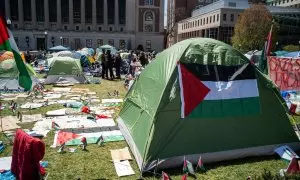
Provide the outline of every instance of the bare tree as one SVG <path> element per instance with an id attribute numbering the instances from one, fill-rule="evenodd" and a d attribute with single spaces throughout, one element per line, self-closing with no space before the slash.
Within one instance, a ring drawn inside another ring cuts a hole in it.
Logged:
<path id="1" fill-rule="evenodd" d="M 173 12 L 170 8 L 168 12 L 169 13 L 170 13 L 168 17 L 170 18 L 167 22 L 167 28 L 165 34 L 165 46 L 167 46 L 168 38 L 174 38 L 176 36 L 177 30 L 177 23 L 180 21 L 189 17 L 189 15 L 186 9 L 187 8 L 181 7 L 180 8 L 176 8 Z"/>

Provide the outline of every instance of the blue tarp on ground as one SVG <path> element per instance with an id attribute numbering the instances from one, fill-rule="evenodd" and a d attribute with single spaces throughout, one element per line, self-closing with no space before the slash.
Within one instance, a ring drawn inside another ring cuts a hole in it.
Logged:
<path id="1" fill-rule="evenodd" d="M 300 51 L 294 51 L 296 52 L 291 52 L 284 55 L 282 56 L 285 57 L 290 57 L 295 58 L 300 57 Z"/>

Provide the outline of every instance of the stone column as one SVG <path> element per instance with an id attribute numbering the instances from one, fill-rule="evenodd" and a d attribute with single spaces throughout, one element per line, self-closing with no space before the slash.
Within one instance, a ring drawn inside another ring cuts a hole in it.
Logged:
<path id="1" fill-rule="evenodd" d="M 81 27 L 84 31 L 86 29 L 85 24 L 85 0 L 81 0 Z"/>
<path id="2" fill-rule="evenodd" d="M 37 20 L 36 15 L 36 0 L 31 0 L 31 9 L 32 23 L 32 29 L 36 29 L 36 24 Z"/>
<path id="3" fill-rule="evenodd" d="M 57 0 L 57 29 L 60 30 L 61 28 L 62 23 L 61 14 L 61 0 Z"/>
<path id="4" fill-rule="evenodd" d="M 18 13 L 19 28 L 22 29 L 24 28 L 24 20 L 23 5 L 23 0 L 18 0 L 18 11 L 19 15 Z"/>
<path id="5" fill-rule="evenodd" d="M 108 14 L 107 7 L 108 9 L 107 4 L 107 0 L 104 0 L 104 31 L 107 31 L 108 29 Z"/>
<path id="6" fill-rule="evenodd" d="M 73 30 L 74 26 L 73 28 L 73 0 L 69 0 L 69 24 L 70 30 Z"/>
<path id="7" fill-rule="evenodd" d="M 48 0 L 44 0 L 44 16 L 45 18 L 44 23 L 45 29 L 49 29 L 49 6 L 48 8 L 49 4 Z"/>
<path id="8" fill-rule="evenodd" d="M 5 11 L 6 9 L 5 13 L 6 11 L 5 17 L 6 15 L 6 19 L 10 19 L 11 21 L 10 8 L 10 0 L 5 0 Z"/>
<path id="9" fill-rule="evenodd" d="M 119 21 L 119 5 L 118 1 L 120 0 L 115 0 L 115 28 L 118 29 Z"/>
<path id="10" fill-rule="evenodd" d="M 92 0 L 92 27 L 93 25 L 92 29 L 95 31 L 97 31 L 97 20 L 96 5 L 96 0 Z"/>

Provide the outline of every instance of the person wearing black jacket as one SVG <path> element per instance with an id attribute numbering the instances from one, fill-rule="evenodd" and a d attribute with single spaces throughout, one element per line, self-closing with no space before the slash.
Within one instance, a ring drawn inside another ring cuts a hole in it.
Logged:
<path id="1" fill-rule="evenodd" d="M 116 56 L 115 61 L 116 74 L 116 78 L 119 79 L 121 79 L 121 74 L 120 73 L 121 67 L 122 59 L 119 52 L 118 54 L 117 52 Z"/>
<path id="2" fill-rule="evenodd" d="M 102 73 L 102 79 L 107 78 L 108 79 L 107 63 L 107 60 L 105 56 L 105 49 L 102 49 L 101 59 Z"/>
<path id="3" fill-rule="evenodd" d="M 111 51 L 109 50 L 107 50 L 107 65 L 110 76 L 110 79 L 113 80 L 114 79 L 113 68 L 114 62 L 113 58 L 111 54 Z"/>

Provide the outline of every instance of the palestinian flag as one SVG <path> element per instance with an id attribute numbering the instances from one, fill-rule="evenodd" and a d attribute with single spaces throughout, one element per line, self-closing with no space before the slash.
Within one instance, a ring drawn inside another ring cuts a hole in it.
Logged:
<path id="1" fill-rule="evenodd" d="M 250 63 L 239 65 L 226 66 L 222 65 L 207 65 L 192 63 L 179 63 L 178 66 L 181 101 L 181 118 L 189 117 L 190 118 L 213 118 L 241 116 L 246 116 L 256 114 L 260 112 L 260 107 L 259 94 L 255 70 Z"/>
<path id="2" fill-rule="evenodd" d="M 192 163 L 185 159 L 184 160 L 183 169 L 183 173 L 188 173 L 194 175 L 195 175 L 195 174 Z"/>
<path id="3" fill-rule="evenodd" d="M 99 146 L 103 146 L 105 141 L 104 140 L 103 136 L 101 135 L 97 141 L 97 143 Z"/>
<path id="4" fill-rule="evenodd" d="M 6 25 L 5 21 L 3 17 L 0 17 L 0 50 L 4 50 L 13 52 L 16 65 L 18 69 L 19 73 L 19 85 L 24 88 L 25 91 L 31 90 L 32 86 L 32 81 L 30 76 L 22 59 L 20 53 L 16 44 L 13 36 L 9 29 L 6 26 Z"/>
<path id="5" fill-rule="evenodd" d="M 60 127 L 57 123 L 53 121 L 52 124 L 52 129 L 59 130 L 60 128 Z"/>
<path id="6" fill-rule="evenodd" d="M 170 178 L 167 173 L 163 172 L 162 173 L 162 178 L 160 179 L 165 180 L 170 180 Z"/>
<path id="7" fill-rule="evenodd" d="M 196 169 L 197 171 L 198 168 L 204 171 L 205 171 L 205 168 L 203 163 L 202 160 L 201 155 L 200 157 L 197 164 Z"/>
<path id="8" fill-rule="evenodd" d="M 273 26 L 272 24 L 271 29 L 267 37 L 266 41 L 262 50 L 262 52 L 259 64 L 259 67 L 264 73 L 267 69 L 267 56 L 270 56 L 271 52 L 272 42 L 272 32 Z"/>

